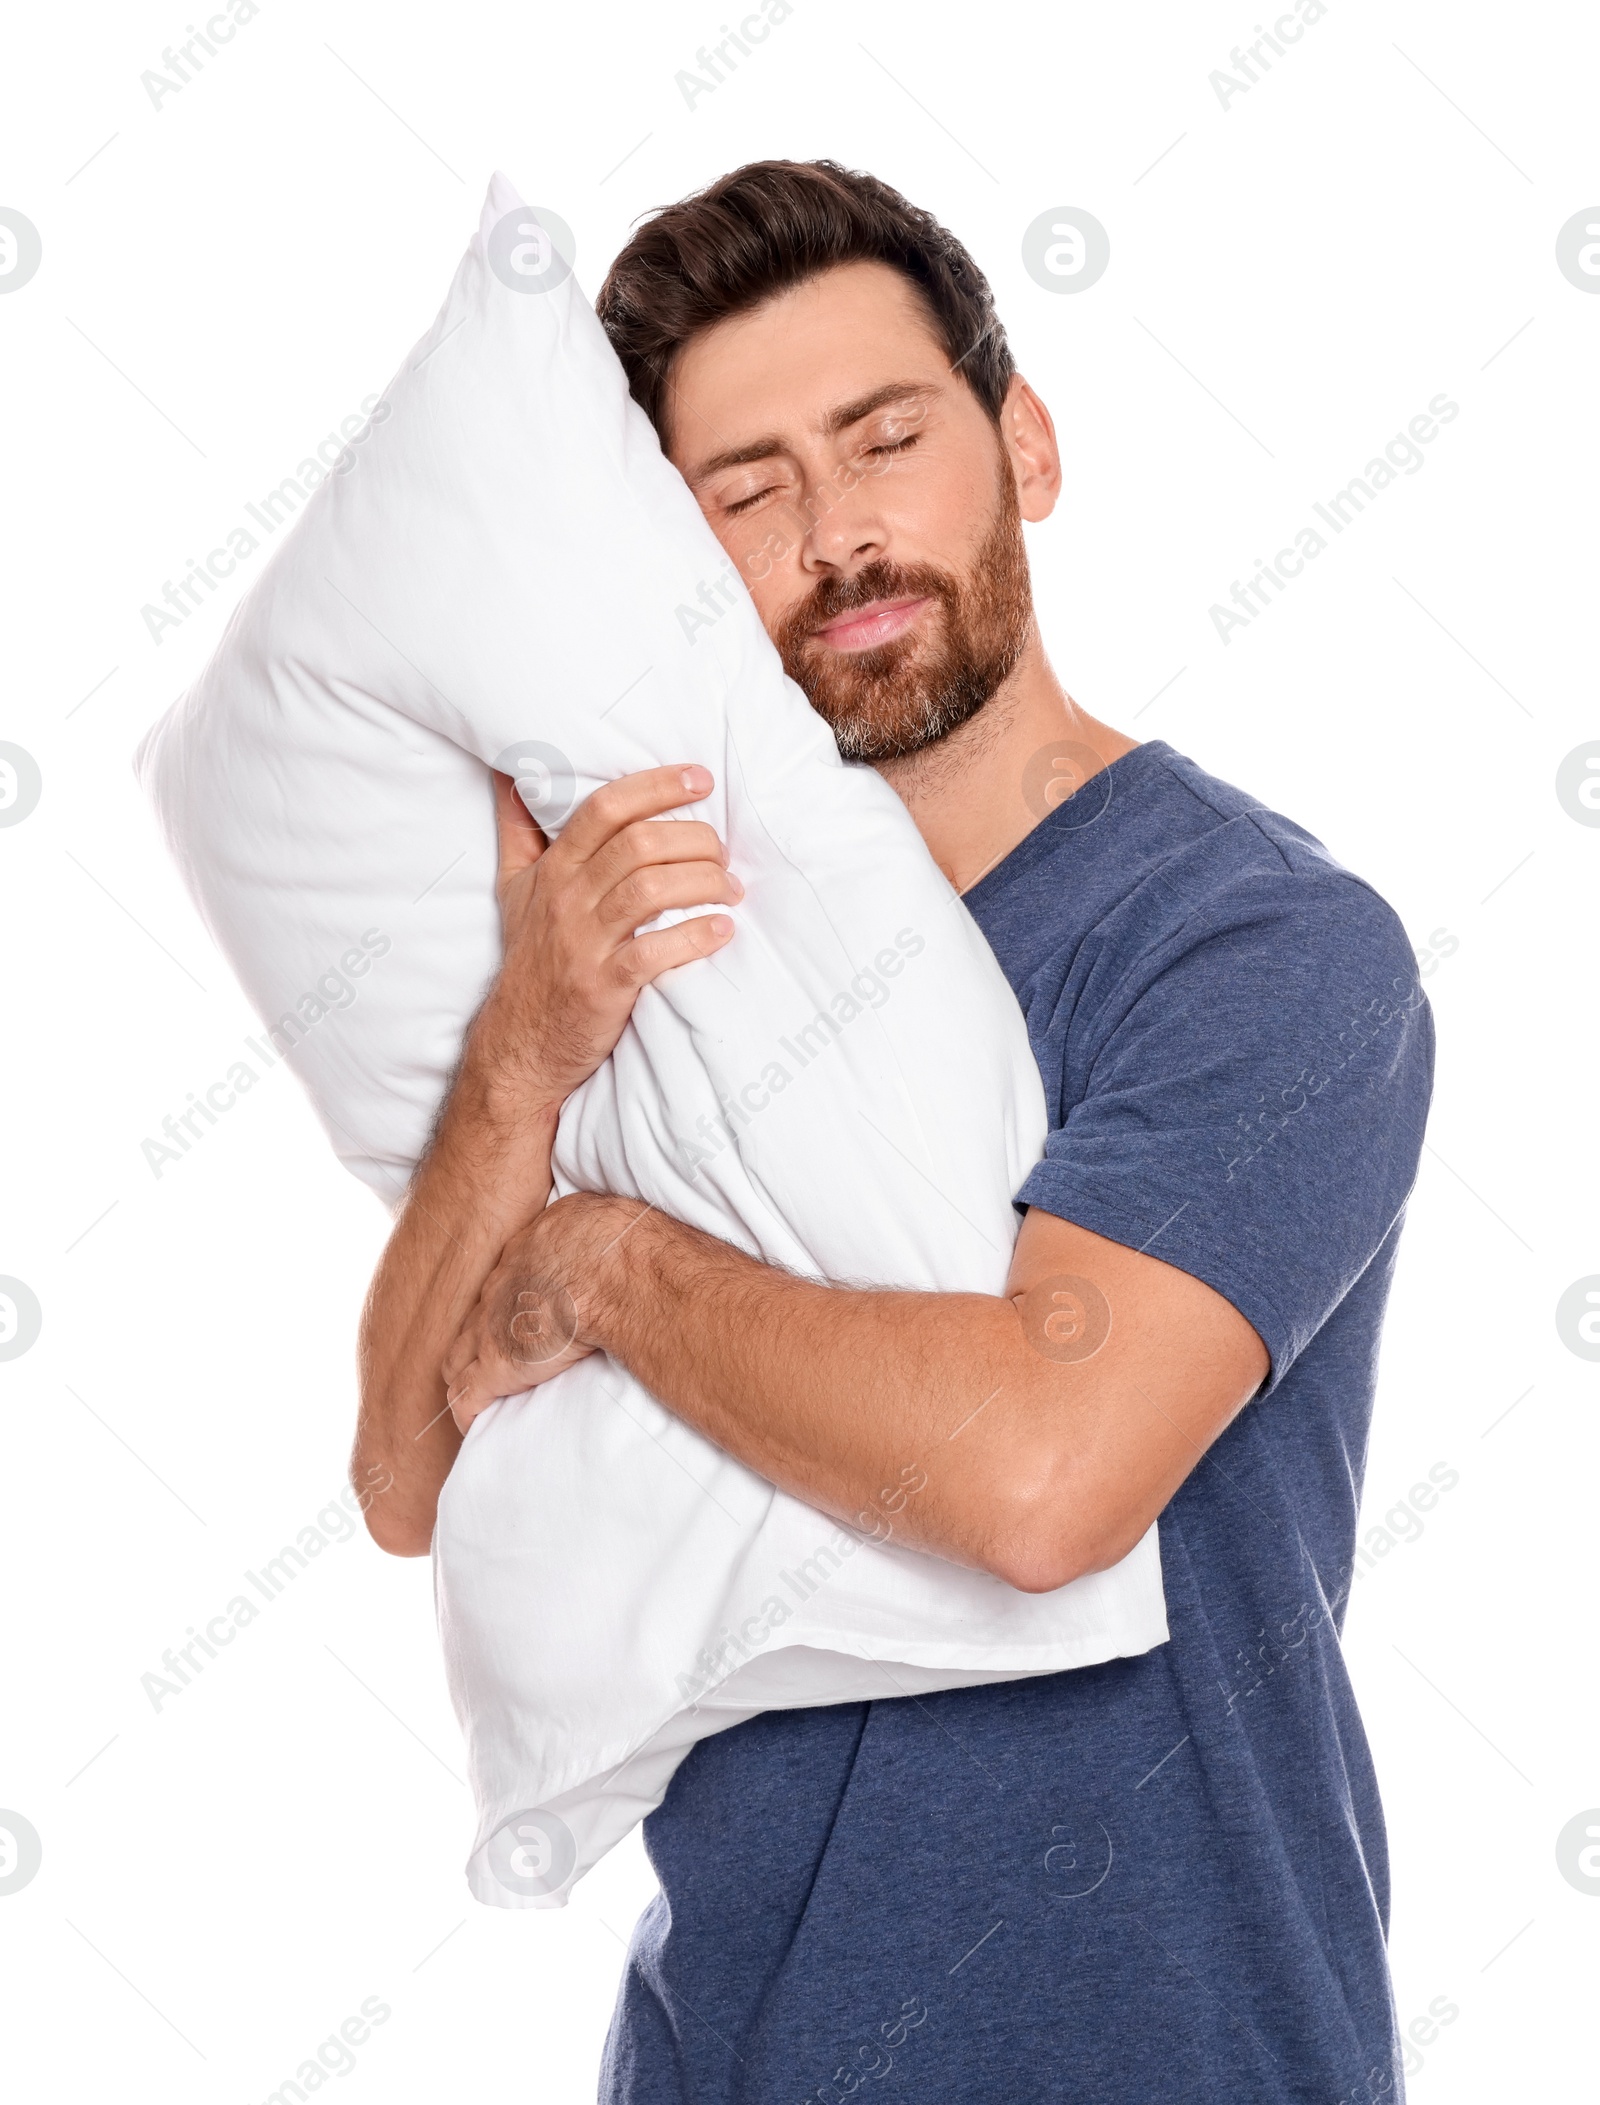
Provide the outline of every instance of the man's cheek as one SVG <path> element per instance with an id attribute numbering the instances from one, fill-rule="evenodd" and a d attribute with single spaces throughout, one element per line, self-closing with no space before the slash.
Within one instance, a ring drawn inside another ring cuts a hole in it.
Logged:
<path id="1" fill-rule="evenodd" d="M 741 566 L 747 584 L 768 579 L 777 573 L 794 552 L 794 541 L 791 533 L 782 527 L 771 527 L 758 546 L 745 557 Z"/>
<path id="2" fill-rule="evenodd" d="M 758 547 L 736 560 L 747 585 L 753 591 L 756 584 L 768 580 L 791 553 L 791 544 L 779 530 L 772 530 Z"/>

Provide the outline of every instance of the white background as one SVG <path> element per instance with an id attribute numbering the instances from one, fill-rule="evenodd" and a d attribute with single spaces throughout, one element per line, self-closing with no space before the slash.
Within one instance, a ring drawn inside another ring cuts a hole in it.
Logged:
<path id="1" fill-rule="evenodd" d="M 253 1021 L 183 896 L 128 769 L 140 733 L 201 668 L 253 566 L 157 645 L 140 613 L 393 372 L 440 302 L 494 166 L 573 225 L 590 293 L 635 216 L 752 157 L 830 155 L 887 177 L 954 227 L 990 274 L 1021 365 L 1053 407 L 1066 449 L 1066 498 L 1030 542 L 1048 645 L 1069 688 L 1096 715 L 1175 745 L 1304 823 L 1392 900 L 1429 962 L 1441 1044 L 1437 1102 L 1385 1340 L 1364 1527 L 1375 1527 L 1437 1463 L 1460 1481 L 1357 1586 L 1347 1640 L 1389 1811 L 1399 2014 L 1456 2005 L 1413 2080 L 1418 2099 L 1572 2098 L 1592 2063 L 1600 1899 L 1560 1877 L 1556 1834 L 1600 1797 L 1593 1630 L 1597 1367 L 1557 1337 L 1557 1297 L 1600 1266 L 1592 1081 L 1597 830 L 1566 815 L 1553 790 L 1561 757 L 1600 734 L 1595 645 L 1596 360 L 1600 305 L 1555 268 L 1557 228 L 1596 201 L 1593 11 L 1339 1 L 1226 110 L 1208 80 L 1258 18 L 1252 5 L 997 6 L 940 17 L 875 0 L 807 0 L 692 110 L 674 80 L 725 17 L 716 5 L 265 4 L 200 75 L 155 109 L 139 78 L 186 29 L 184 7 L 127 1 L 19 13 L 10 30 L 0 198 L 41 230 L 43 267 L 0 306 L 5 376 L 5 722 L 44 773 L 38 810 L 1 834 L 9 1111 L 0 1267 L 40 1297 L 40 1341 L 0 1369 L 7 1600 L 0 1799 L 42 1834 L 42 1871 L 0 1902 L 6 2072 L 23 2098 L 264 2099 L 369 1995 L 392 2009 L 342 2080 L 372 2099 L 589 2099 L 629 1926 L 652 1888 L 636 1842 L 602 1865 L 563 1914 L 493 1913 L 468 1902 L 460 1873 L 472 1822 L 433 1634 L 427 1564 L 387 1561 L 360 1536 L 329 1548 L 192 1686 L 154 1712 L 139 1680 L 337 1494 L 353 1415 L 352 1333 L 386 1217 L 334 1163 L 291 1076 L 278 1069 L 158 1181 L 140 1143 L 226 1070 Z M 1222 643 L 1207 612 L 1443 390 L 1461 414 L 1264 615 Z M 1112 262 L 1097 286 L 1063 298 L 1023 272 L 1022 230 L 1060 204 L 1104 221 Z M 584 610 L 530 605 L 536 629 Z"/>

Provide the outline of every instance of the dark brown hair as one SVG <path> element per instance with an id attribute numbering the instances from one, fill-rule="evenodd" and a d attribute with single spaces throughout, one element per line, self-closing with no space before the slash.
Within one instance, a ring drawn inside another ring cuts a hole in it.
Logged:
<path id="1" fill-rule="evenodd" d="M 987 281 L 963 245 L 931 215 L 876 178 L 823 159 L 811 162 L 769 161 L 750 163 L 644 221 L 613 263 L 598 297 L 597 314 L 622 362 L 632 394 L 664 438 L 663 413 L 673 360 L 695 334 L 837 265 L 870 259 L 899 270 L 918 291 L 939 341 L 987 413 L 996 421 L 1015 368 Z"/>

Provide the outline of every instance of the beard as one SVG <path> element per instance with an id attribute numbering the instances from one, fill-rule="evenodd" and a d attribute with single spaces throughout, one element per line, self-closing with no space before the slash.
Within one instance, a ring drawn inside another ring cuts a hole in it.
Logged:
<path id="1" fill-rule="evenodd" d="M 929 565 L 874 561 L 850 577 L 825 577 L 772 633 L 785 670 L 832 729 L 842 758 L 880 763 L 918 753 L 942 740 L 981 711 L 1015 669 L 1033 626 L 1030 583 L 1020 515 L 1009 471 L 1003 468 L 998 500 L 988 531 L 969 569 L 960 576 Z M 912 632 L 865 651 L 840 653 L 814 640 L 817 628 L 874 602 L 915 597 L 934 602 Z"/>

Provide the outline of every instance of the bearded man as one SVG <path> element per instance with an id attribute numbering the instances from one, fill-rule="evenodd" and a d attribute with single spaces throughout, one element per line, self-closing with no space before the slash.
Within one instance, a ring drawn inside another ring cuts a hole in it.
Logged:
<path id="1" fill-rule="evenodd" d="M 611 2105 L 833 2105 L 873 2081 L 919 2105 L 1382 2105 L 1401 2081 L 1386 1952 L 1388 1869 L 1375 1779 L 1340 1648 L 1381 1323 L 1431 1088 L 1432 1030 L 1409 945 L 1391 909 L 1303 830 L 1158 741 L 1139 743 L 1078 708 L 1052 670 L 1034 616 L 1022 527 L 1052 512 L 1062 475 L 1050 413 L 1015 369 L 983 275 L 952 235 L 881 182 L 826 162 L 743 168 L 643 224 L 612 267 L 598 309 L 640 401 L 841 754 L 884 775 L 994 948 L 1023 1009 L 1050 1111 L 1046 1151 L 1015 1197 L 1022 1221 L 1005 1296 L 914 1293 L 798 1279 L 631 1201 L 580 1193 L 549 1206 L 551 1140 L 563 1101 L 611 1052 L 643 984 L 730 941 L 740 883 L 709 826 L 665 815 L 710 788 L 694 757 L 602 787 L 550 846 L 499 782 L 505 958 L 369 1297 L 357 1463 L 396 1480 L 367 1520 L 394 1553 L 426 1554 L 439 1487 L 475 1412 L 594 1349 L 613 1354 L 673 1412 L 784 1491 L 848 1522 L 916 1455 L 928 1480 L 896 1519 L 902 1542 L 1039 1592 L 1110 1567 L 1158 1520 L 1170 1640 L 1139 1658 L 936 1695 L 765 1713 L 696 1745 L 644 1829 L 661 1888 L 635 1932 L 601 2082 Z M 1041 1351 L 1036 1301 L 1062 1279 L 1091 1283 L 1112 1321 L 1090 1357 Z M 507 1329 L 527 1281 L 570 1293 L 578 1333 L 538 1371 Z M 669 907 L 713 909 L 641 935 Z"/>

